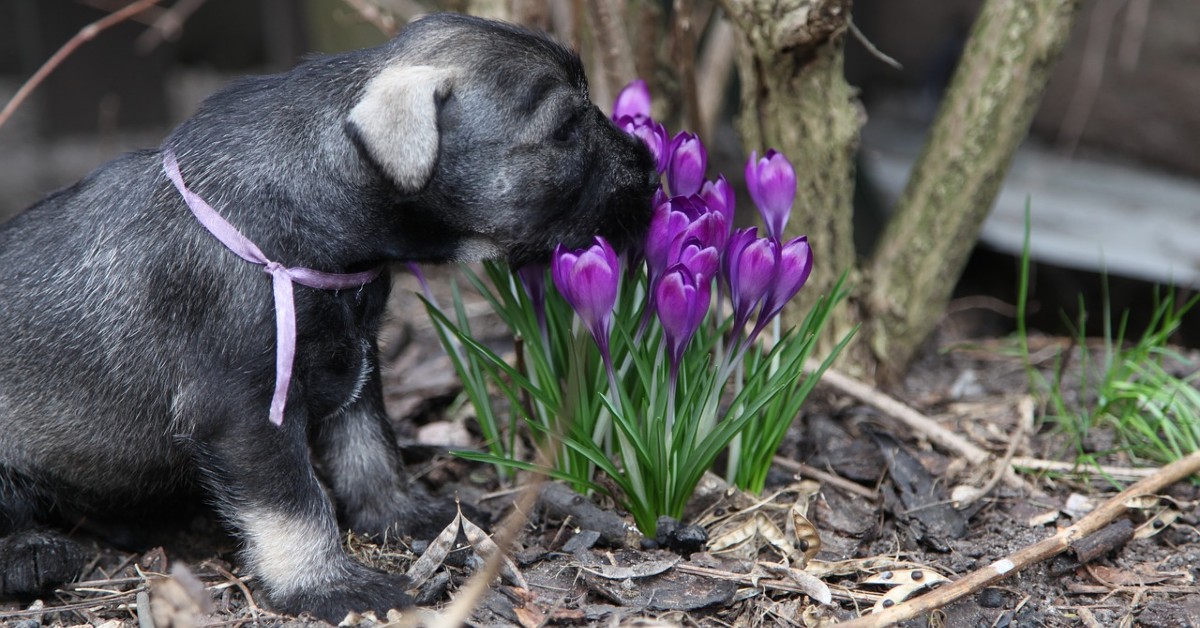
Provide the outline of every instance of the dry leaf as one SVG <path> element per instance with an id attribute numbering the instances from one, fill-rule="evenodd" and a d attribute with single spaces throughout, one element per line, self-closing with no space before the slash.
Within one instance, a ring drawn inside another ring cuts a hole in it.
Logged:
<path id="1" fill-rule="evenodd" d="M 485 531 L 465 517 L 459 514 L 461 520 L 464 533 L 468 541 L 478 555 L 486 559 L 495 553 L 499 552 L 499 548 Z M 499 573 L 504 580 L 513 585 L 528 590 L 528 584 L 511 559 L 506 555 L 501 557 L 501 562 Z"/>
<path id="2" fill-rule="evenodd" d="M 803 568 L 819 553 L 822 543 L 816 527 L 807 519 L 799 501 L 792 506 L 791 517 L 791 524 L 794 529 L 793 534 L 796 540 L 795 547 L 804 555 L 804 560 L 799 566 Z"/>
<path id="3" fill-rule="evenodd" d="M 669 558 L 640 562 L 630 566 L 604 564 L 580 565 L 581 570 L 606 579 L 617 580 L 623 580 L 633 578 L 642 578 L 660 574 L 665 572 L 681 561 L 677 555 Z"/>
<path id="4" fill-rule="evenodd" d="M 946 577 L 937 572 L 927 568 L 915 568 L 884 571 L 861 581 L 861 584 L 888 587 L 911 585 L 918 585 L 922 587 L 934 586 L 949 581 Z"/>
<path id="5" fill-rule="evenodd" d="M 428 580 L 442 563 L 453 548 L 463 518 L 460 512 L 432 542 L 418 560 L 413 563 L 406 574 L 410 582 L 409 591 L 417 589 Z"/>

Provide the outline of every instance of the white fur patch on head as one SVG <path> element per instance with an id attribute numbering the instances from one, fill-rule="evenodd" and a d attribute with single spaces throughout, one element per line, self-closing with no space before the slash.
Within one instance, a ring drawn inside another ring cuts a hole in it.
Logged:
<path id="1" fill-rule="evenodd" d="M 447 91 L 455 70 L 428 66 L 392 66 L 374 77 L 366 86 L 363 96 L 350 112 L 347 120 L 370 155 L 401 189 L 407 191 L 418 191 L 431 177 L 438 151 L 439 133 L 437 125 L 437 94 Z"/>

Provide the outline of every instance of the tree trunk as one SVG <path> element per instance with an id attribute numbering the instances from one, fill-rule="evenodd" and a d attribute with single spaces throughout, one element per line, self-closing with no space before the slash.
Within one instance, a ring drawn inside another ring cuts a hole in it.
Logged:
<path id="1" fill-rule="evenodd" d="M 1079 0 L 988 0 L 978 19 L 930 137 L 871 261 L 850 279 L 858 286 L 850 304 L 835 311 L 823 348 L 861 321 L 865 324 L 844 363 L 851 372 L 893 380 L 901 376 L 942 315 L 1019 143 L 1024 138 L 1051 69 L 1070 31 Z M 843 75 L 843 45 L 853 0 L 720 0 L 740 32 L 738 62 L 742 84 L 742 113 L 738 124 L 747 150 L 779 149 L 793 161 L 797 172 L 797 199 L 787 233 L 808 233 L 815 255 L 814 270 L 796 313 L 806 311 L 817 295 L 827 294 L 841 273 L 855 269 L 856 257 L 852 236 L 853 157 L 863 116 Z"/>
<path id="2" fill-rule="evenodd" d="M 1053 65 L 1067 39 L 1078 5 L 1077 0 L 988 0 L 978 18 L 926 144 L 869 265 L 868 336 L 871 351 L 890 378 L 900 375 L 938 322 L 997 195 L 1017 147 L 1025 137 Z"/>
<path id="3" fill-rule="evenodd" d="M 842 272 L 853 269 L 856 260 L 852 230 L 854 160 L 863 114 L 852 89 L 845 81 L 843 74 L 844 46 L 852 0 L 720 0 L 739 32 L 738 65 L 742 87 L 742 110 L 738 123 L 746 151 L 774 148 L 786 154 L 796 167 L 797 199 L 786 231 L 788 237 L 807 233 L 815 256 L 814 270 L 799 300 L 799 306 L 785 310 L 785 325 L 797 322 L 799 313 L 808 310 L 817 296 L 829 293 Z M 843 336 L 859 319 L 853 308 L 843 306 L 834 312 L 824 347 L 833 346 L 827 340 Z"/>

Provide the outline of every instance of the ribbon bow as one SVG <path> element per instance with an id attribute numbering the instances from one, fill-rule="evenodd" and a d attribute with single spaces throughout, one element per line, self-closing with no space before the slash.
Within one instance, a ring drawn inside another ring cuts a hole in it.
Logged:
<path id="1" fill-rule="evenodd" d="M 278 426 L 282 425 L 288 389 L 290 384 L 296 348 L 296 320 L 293 287 L 293 282 L 316 289 L 333 290 L 360 288 L 378 277 L 383 270 L 382 266 L 366 271 L 350 274 L 328 273 L 302 267 L 288 267 L 267 258 L 255 244 L 244 236 L 205 201 L 186 187 L 173 151 L 169 149 L 163 151 L 163 168 L 199 222 L 224 245 L 247 262 L 261 265 L 272 278 L 276 319 L 276 382 L 269 415 L 270 421 Z"/>

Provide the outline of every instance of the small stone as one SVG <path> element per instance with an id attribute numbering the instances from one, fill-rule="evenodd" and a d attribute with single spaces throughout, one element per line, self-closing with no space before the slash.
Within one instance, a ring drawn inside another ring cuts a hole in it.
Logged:
<path id="1" fill-rule="evenodd" d="M 1003 590 L 992 587 L 982 589 L 978 596 L 978 603 L 981 607 L 988 608 L 1000 608 L 1005 605 L 1007 595 Z"/>

